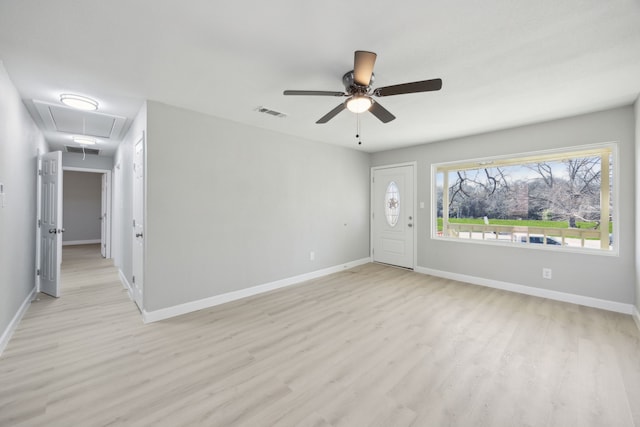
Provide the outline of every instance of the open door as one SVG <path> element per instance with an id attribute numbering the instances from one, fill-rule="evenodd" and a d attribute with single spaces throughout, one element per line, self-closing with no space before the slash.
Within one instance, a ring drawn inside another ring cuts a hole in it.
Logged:
<path id="1" fill-rule="evenodd" d="M 57 151 L 44 154 L 40 159 L 41 166 L 38 172 L 40 187 L 40 217 L 38 223 L 39 227 L 40 245 L 39 269 L 40 275 L 40 292 L 56 297 L 60 297 L 60 273 L 62 254 L 62 234 L 64 230 L 62 226 L 62 151 Z"/>

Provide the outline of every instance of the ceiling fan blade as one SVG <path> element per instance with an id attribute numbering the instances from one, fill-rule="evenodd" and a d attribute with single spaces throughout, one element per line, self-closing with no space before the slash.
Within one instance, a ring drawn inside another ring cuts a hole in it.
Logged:
<path id="1" fill-rule="evenodd" d="M 380 103 L 374 101 L 369 110 L 374 116 L 384 123 L 387 123 L 395 119 L 396 117 L 386 109 L 379 104 Z"/>
<path id="2" fill-rule="evenodd" d="M 374 95 L 382 97 L 387 96 L 403 94 L 432 91 L 439 91 L 442 87 L 442 79 L 433 79 L 431 80 L 427 80 L 395 85 L 388 86 L 375 89 Z"/>
<path id="3" fill-rule="evenodd" d="M 354 60 L 354 82 L 359 85 L 364 86 L 369 86 L 371 79 L 375 62 L 377 56 L 375 53 L 366 51 L 355 51 Z"/>
<path id="4" fill-rule="evenodd" d="M 324 96 L 343 96 L 347 95 L 344 92 L 328 91 L 301 90 L 286 90 L 282 93 L 285 95 L 301 95 Z"/>
<path id="5" fill-rule="evenodd" d="M 335 108 L 321 118 L 315 123 L 319 124 L 323 124 L 326 123 L 346 108 L 344 103 L 341 103 Z"/>

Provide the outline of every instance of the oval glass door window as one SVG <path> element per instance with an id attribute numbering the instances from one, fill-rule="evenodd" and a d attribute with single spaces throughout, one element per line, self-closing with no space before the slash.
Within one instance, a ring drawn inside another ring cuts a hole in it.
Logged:
<path id="1" fill-rule="evenodd" d="M 398 221 L 400 212 L 400 200 L 399 189 L 397 185 L 393 180 L 388 184 L 385 196 L 385 214 L 386 220 L 389 226 L 395 227 Z"/>

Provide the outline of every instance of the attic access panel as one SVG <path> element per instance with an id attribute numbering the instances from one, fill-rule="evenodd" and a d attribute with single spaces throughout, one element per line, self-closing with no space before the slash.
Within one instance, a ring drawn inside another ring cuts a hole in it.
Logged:
<path id="1" fill-rule="evenodd" d="M 83 135 L 87 135 L 102 138 L 110 138 L 115 122 L 115 118 L 108 116 L 85 112 L 50 106 L 49 109 L 55 126 L 57 131 L 62 132 Z"/>
<path id="2" fill-rule="evenodd" d="M 83 111 L 65 107 L 50 104 L 34 100 L 34 104 L 38 112 L 42 119 L 47 130 L 72 134 L 93 136 L 94 137 L 108 139 L 119 139 L 122 130 L 126 120 L 124 117 L 114 116 L 101 113 Z"/>

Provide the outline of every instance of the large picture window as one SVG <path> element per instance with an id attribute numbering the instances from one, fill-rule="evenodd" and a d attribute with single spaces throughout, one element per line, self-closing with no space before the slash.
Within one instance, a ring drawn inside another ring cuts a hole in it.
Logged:
<path id="1" fill-rule="evenodd" d="M 532 247 L 602 251 L 613 251 L 615 245 L 613 192 L 615 145 L 608 144 L 563 151 L 525 154 L 508 158 L 500 157 L 433 165 L 435 190 L 433 236 L 437 238 L 492 242 L 506 244 L 528 245 Z"/>

